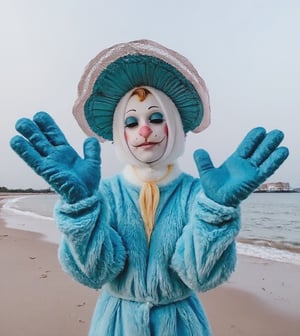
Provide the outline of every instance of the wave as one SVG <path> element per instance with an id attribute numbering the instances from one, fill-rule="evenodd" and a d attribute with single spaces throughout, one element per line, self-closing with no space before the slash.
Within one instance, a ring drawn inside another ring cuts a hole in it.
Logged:
<path id="1" fill-rule="evenodd" d="M 54 221 L 53 215 L 52 217 L 40 214 L 34 211 L 21 209 L 17 207 L 17 203 L 24 200 L 25 199 L 33 197 L 37 197 L 35 196 L 19 196 L 21 197 L 12 198 L 8 198 L 4 204 L 3 204 L 2 208 L 9 211 L 13 212 L 15 214 L 29 216 L 33 217 L 37 219 L 49 220 Z"/>
<path id="2" fill-rule="evenodd" d="M 294 253 L 300 254 L 300 242 L 292 242 L 284 240 L 279 240 L 275 241 L 266 239 L 250 238 L 243 238 L 241 237 L 237 239 L 240 243 L 253 245 L 261 247 L 271 248 L 284 251 L 288 251 Z"/>
<path id="3" fill-rule="evenodd" d="M 237 240 L 237 245 L 238 253 L 250 256 L 273 261 L 290 263 L 293 264 L 300 265 L 300 243 L 283 240 L 277 240 L 277 241 L 265 239 L 251 238 L 245 238 L 239 237 Z"/>
<path id="4" fill-rule="evenodd" d="M 239 241 L 237 243 L 237 250 L 238 254 L 246 255 L 247 256 L 254 257 L 266 260 L 274 261 L 279 262 L 288 263 L 300 266 L 300 253 L 293 252 L 285 249 L 279 249 L 274 247 L 259 245 L 248 243 L 243 243 Z"/>
<path id="5" fill-rule="evenodd" d="M 53 217 L 49 215 L 51 211 L 46 211 L 50 204 L 42 198 L 38 198 L 35 194 L 35 196 L 24 196 L 9 198 L 1 201 L 2 208 L 1 211 L 1 217 L 4 219 L 6 227 L 25 231 L 37 233 L 41 235 L 41 239 L 58 245 L 61 239 L 61 234 L 57 228 Z"/>

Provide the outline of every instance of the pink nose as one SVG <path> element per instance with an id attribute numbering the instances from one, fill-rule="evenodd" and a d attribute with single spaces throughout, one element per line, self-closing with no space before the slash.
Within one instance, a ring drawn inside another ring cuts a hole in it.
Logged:
<path id="1" fill-rule="evenodd" d="M 146 126 L 142 126 L 139 130 L 139 135 L 140 135 L 146 139 L 149 137 L 152 132 L 152 129 L 149 127 L 145 125 Z"/>

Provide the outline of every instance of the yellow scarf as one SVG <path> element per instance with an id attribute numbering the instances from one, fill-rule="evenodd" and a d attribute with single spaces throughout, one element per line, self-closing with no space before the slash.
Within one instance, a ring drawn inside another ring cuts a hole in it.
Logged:
<path id="1" fill-rule="evenodd" d="M 149 242 L 154 226 L 155 216 L 160 197 L 160 193 L 157 184 L 159 182 L 166 178 L 170 173 L 174 165 L 168 165 L 167 171 L 165 175 L 159 179 L 154 181 L 144 181 L 140 192 L 139 199 L 139 203 L 143 220 L 144 222 L 146 232 Z M 136 174 L 138 177 L 137 173 Z"/>

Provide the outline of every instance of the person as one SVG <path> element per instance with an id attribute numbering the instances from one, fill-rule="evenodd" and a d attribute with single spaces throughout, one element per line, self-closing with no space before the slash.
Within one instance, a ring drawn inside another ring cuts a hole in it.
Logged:
<path id="1" fill-rule="evenodd" d="M 215 168 L 206 150 L 200 149 L 193 154 L 200 177 L 194 177 L 180 170 L 177 161 L 184 151 L 185 138 L 190 131 L 199 132 L 206 128 L 210 121 L 209 97 L 204 81 L 186 58 L 176 52 L 148 39 L 118 44 L 99 53 L 87 66 L 78 87 L 78 95 L 73 111 L 79 124 L 89 136 L 85 142 L 83 159 L 76 153 L 50 115 L 44 112 L 37 113 L 32 120 L 23 117 L 15 125 L 20 134 L 12 138 L 11 146 L 22 159 L 50 184 L 61 197 L 55 208 L 55 219 L 63 237 L 59 249 L 59 258 L 64 270 L 80 284 L 102 290 L 92 318 L 89 335 L 121 336 L 178 335 L 182 336 L 211 335 L 210 325 L 197 293 L 212 289 L 226 281 L 234 270 L 237 259 L 235 241 L 240 229 L 240 203 L 246 198 L 264 181 L 275 172 L 288 156 L 288 149 L 280 145 L 284 134 L 278 130 L 268 132 L 262 127 L 255 128 L 248 133 L 237 149 L 221 166 Z M 112 177 L 101 178 L 100 140 L 112 140 L 118 156 L 126 164 L 123 171 Z"/>

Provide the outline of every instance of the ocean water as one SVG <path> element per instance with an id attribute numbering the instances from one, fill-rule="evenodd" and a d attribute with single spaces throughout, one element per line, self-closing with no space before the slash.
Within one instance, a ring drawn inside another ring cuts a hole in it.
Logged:
<path id="1" fill-rule="evenodd" d="M 27 195 L 14 197 L 12 196 L 1 201 L 2 205 L 0 216 L 5 222 L 7 227 L 17 229 L 34 232 L 41 234 L 41 239 L 52 243 L 59 244 L 61 237 L 61 235 L 56 226 L 53 216 L 53 208 L 58 198 L 56 195 L 51 194 L 42 194 L 40 195 Z"/>
<path id="2" fill-rule="evenodd" d="M 246 200 L 241 204 L 242 218 L 242 228 L 237 240 L 237 245 L 238 253 L 270 260 L 290 263 L 300 265 L 300 193 L 254 193 Z M 39 223 L 41 220 L 44 224 L 39 225 L 37 223 L 33 231 L 39 231 L 46 234 L 49 229 L 49 225 L 55 226 L 53 219 L 53 208 L 58 198 L 56 195 L 46 195 L 33 195 L 24 196 L 8 199 L 4 205 L 4 211 L 9 211 L 32 219 L 29 222 Z M 49 222 L 48 227 L 44 222 Z"/>
<path id="3" fill-rule="evenodd" d="M 242 216 L 242 228 L 238 238 L 238 251 L 243 254 L 274 260 L 293 263 L 300 265 L 300 193 L 254 193 L 241 204 Z"/>

